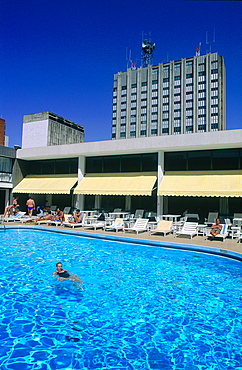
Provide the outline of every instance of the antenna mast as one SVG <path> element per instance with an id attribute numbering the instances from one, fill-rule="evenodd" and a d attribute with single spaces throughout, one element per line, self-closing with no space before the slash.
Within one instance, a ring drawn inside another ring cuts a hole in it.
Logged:
<path id="1" fill-rule="evenodd" d="M 128 55 L 127 48 L 126 51 L 126 55 L 127 67 L 127 71 L 128 69 L 135 70 L 137 69 L 137 63 L 132 61 L 131 56 L 131 49 L 129 52 L 129 57 Z"/>
<path id="2" fill-rule="evenodd" d="M 211 53 L 212 51 L 212 43 L 215 43 L 215 29 L 214 27 L 213 35 L 213 39 L 212 41 L 208 41 L 208 33 L 206 30 L 206 44 L 209 45 L 210 45 L 209 48 L 208 52 Z"/>
<path id="3" fill-rule="evenodd" d="M 152 43 L 150 38 L 144 38 L 142 34 L 142 50 L 141 57 L 142 67 L 144 68 L 152 64 L 153 60 L 153 52 L 155 48 L 155 43 Z"/>

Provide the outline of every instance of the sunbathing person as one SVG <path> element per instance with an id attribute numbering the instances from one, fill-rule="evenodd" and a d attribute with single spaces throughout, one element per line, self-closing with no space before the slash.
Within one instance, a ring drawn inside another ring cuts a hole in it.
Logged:
<path id="1" fill-rule="evenodd" d="M 75 212 L 74 216 L 74 220 L 69 221 L 69 223 L 72 223 L 77 224 L 82 222 L 82 214 L 78 208 Z"/>
<path id="2" fill-rule="evenodd" d="M 53 275 L 57 280 L 62 281 L 69 280 L 73 282 L 76 282 L 82 284 L 82 280 L 75 274 L 69 271 L 63 269 L 62 263 L 61 262 L 57 262 L 59 263 L 56 263 L 56 271 L 53 272 Z M 79 285 L 75 285 L 79 288 L 81 287 Z M 81 289 L 83 289 L 82 287 Z"/>
<path id="3" fill-rule="evenodd" d="M 49 220 L 52 221 L 53 219 L 53 215 L 52 217 L 51 211 L 47 211 L 49 212 L 44 216 L 42 216 L 38 218 L 30 218 L 24 221 L 24 223 L 30 222 L 34 221 L 35 223 L 35 224 L 39 221 Z"/>
<path id="4" fill-rule="evenodd" d="M 213 238 L 221 232 L 222 226 L 220 223 L 220 219 L 217 218 L 215 222 L 216 223 L 212 225 L 212 229 L 211 229 L 210 233 L 212 237 Z"/>
<path id="5" fill-rule="evenodd" d="M 65 219 L 63 211 L 59 208 L 56 209 L 56 214 L 54 215 L 53 220 L 63 222 L 65 221 Z"/>

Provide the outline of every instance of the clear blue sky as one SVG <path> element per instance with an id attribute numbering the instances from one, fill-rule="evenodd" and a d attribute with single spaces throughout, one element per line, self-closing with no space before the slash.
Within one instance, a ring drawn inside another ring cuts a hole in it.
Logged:
<path id="1" fill-rule="evenodd" d="M 206 31 L 208 31 L 208 41 L 212 40 L 214 27 L 216 34 L 216 41 L 212 46 L 212 52 L 217 52 L 225 58 L 227 77 L 227 129 L 242 128 L 241 114 L 242 108 L 242 1 L 218 1 L 106 0 L 0 0 L 1 27 L 0 40 L 0 117 L 6 119 L 7 133 L 10 138 L 10 146 L 17 144 L 21 145 L 22 119 L 24 115 L 48 110 L 84 126 L 86 141 L 106 140 L 111 138 L 111 121 L 113 74 L 126 70 L 126 49 L 132 50 L 132 59 L 140 64 L 142 32 L 151 34 L 152 41 L 156 43 L 153 63 L 157 64 L 169 60 L 177 60 L 194 56 L 196 46 L 202 41 L 201 54 L 205 54 L 210 49 L 206 42 Z"/>

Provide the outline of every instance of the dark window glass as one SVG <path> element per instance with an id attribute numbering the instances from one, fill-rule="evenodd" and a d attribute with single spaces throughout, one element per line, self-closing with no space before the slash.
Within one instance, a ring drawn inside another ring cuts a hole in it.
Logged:
<path id="1" fill-rule="evenodd" d="M 84 200 L 85 204 L 84 209 L 89 210 L 91 210 L 95 209 L 95 195 L 85 195 Z"/>
<path id="2" fill-rule="evenodd" d="M 78 159 L 76 158 L 71 158 L 70 161 L 70 173 L 73 174 L 73 173 L 77 174 L 78 170 Z"/>
<path id="3" fill-rule="evenodd" d="M 194 151 L 192 152 L 188 152 L 187 154 L 188 170 L 210 170 L 211 168 L 211 151 Z"/>
<path id="4" fill-rule="evenodd" d="M 157 153 L 153 153 L 149 154 L 143 154 L 142 157 L 142 166 L 141 171 L 147 172 L 150 171 L 157 171 L 158 162 Z"/>
<path id="5" fill-rule="evenodd" d="M 215 170 L 226 170 L 230 169 L 230 170 L 239 168 L 239 162 L 238 160 L 239 154 L 238 150 L 220 150 L 218 151 L 214 151 L 212 154 L 212 169 Z"/>
<path id="6" fill-rule="evenodd" d="M 186 153 L 172 152 L 168 153 L 165 153 L 165 171 L 187 170 L 186 169 Z"/>
<path id="7" fill-rule="evenodd" d="M 139 155 L 127 155 L 125 156 L 121 156 L 121 172 L 140 172 L 141 170 L 141 156 Z"/>
<path id="8" fill-rule="evenodd" d="M 115 157 L 109 156 L 111 157 L 106 157 L 102 158 L 104 159 L 103 165 L 104 163 L 104 172 L 120 172 L 120 157 L 116 156 Z"/>
<path id="9" fill-rule="evenodd" d="M 86 172 L 89 173 L 101 173 L 103 169 L 103 164 L 102 166 L 103 160 L 102 162 L 102 157 L 89 157 L 87 158 L 86 159 Z"/>
<path id="10" fill-rule="evenodd" d="M 68 159 L 63 159 L 61 160 L 56 160 L 55 163 L 55 173 L 57 174 L 61 174 L 66 173 L 66 174 L 70 173 L 69 168 L 69 164 L 70 160 Z M 74 172 L 77 173 L 77 171 Z"/>
<path id="11" fill-rule="evenodd" d="M 181 132 L 181 127 L 179 126 L 175 127 L 174 128 L 174 132 Z M 177 119 L 179 120 L 181 118 L 178 117 Z"/>
<path id="12" fill-rule="evenodd" d="M 151 135 L 157 135 L 158 131 L 157 129 L 151 129 Z"/>
<path id="13" fill-rule="evenodd" d="M 55 161 L 53 160 L 47 160 L 46 162 L 45 160 L 43 164 L 42 162 L 42 174 L 54 174 L 55 172 Z"/>
<path id="14" fill-rule="evenodd" d="M 29 162 L 29 174 L 42 174 L 41 163 L 41 161 L 33 161 Z"/>

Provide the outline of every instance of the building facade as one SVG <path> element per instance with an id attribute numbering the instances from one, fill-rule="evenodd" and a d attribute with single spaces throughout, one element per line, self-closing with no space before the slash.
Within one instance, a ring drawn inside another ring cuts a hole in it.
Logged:
<path id="1" fill-rule="evenodd" d="M 23 124 L 22 144 L 22 148 L 42 147 L 49 146 L 69 144 L 80 143 L 84 141 L 84 127 L 62 117 L 47 111 L 48 112 L 35 113 L 37 114 L 24 115 Z"/>
<path id="2" fill-rule="evenodd" d="M 198 213 L 206 218 L 208 212 L 217 211 L 222 215 L 232 215 L 236 212 L 242 212 L 242 130 L 225 130 L 215 132 L 197 133 L 156 137 L 138 138 L 127 140 L 114 140 L 47 147 L 43 151 L 41 147 L 21 149 L 17 150 L 19 169 L 18 181 L 14 183 L 13 193 L 20 197 L 20 204 L 25 204 L 24 200 L 30 195 L 39 203 L 47 199 L 50 205 L 69 206 L 76 207 L 85 210 L 96 210 L 108 212 L 118 207 L 132 213 L 137 209 L 143 209 L 147 212 L 153 212 L 159 215 L 170 213 L 175 214 L 182 214 L 186 208 L 192 213 Z"/>
<path id="3" fill-rule="evenodd" d="M 224 59 L 215 52 L 177 61 L 173 61 L 135 70 L 130 69 L 126 72 L 121 72 L 114 74 L 112 124 L 112 139 L 119 139 L 169 135 L 217 131 L 226 129 L 226 88 Z"/>

